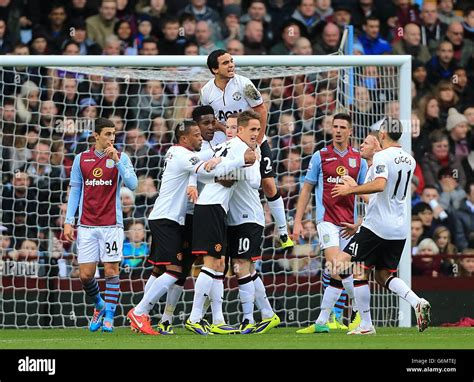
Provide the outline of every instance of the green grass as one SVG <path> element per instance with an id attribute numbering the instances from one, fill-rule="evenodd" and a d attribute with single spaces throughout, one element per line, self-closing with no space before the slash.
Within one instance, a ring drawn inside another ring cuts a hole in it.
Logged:
<path id="1" fill-rule="evenodd" d="M 299 335 L 295 334 L 295 328 L 277 328 L 264 335 L 243 335 L 211 336 L 205 337 L 192 334 L 182 329 L 177 329 L 175 336 L 146 336 L 133 333 L 127 328 L 117 328 L 113 334 L 92 333 L 85 329 L 41 329 L 19 330 L 8 329 L 0 330 L 0 349 L 474 349 L 474 328 L 443 328 L 433 327 L 420 334 L 416 328 L 401 329 L 397 328 L 378 328 L 376 336 L 348 336 L 343 332 L 332 332 L 328 334 Z"/>

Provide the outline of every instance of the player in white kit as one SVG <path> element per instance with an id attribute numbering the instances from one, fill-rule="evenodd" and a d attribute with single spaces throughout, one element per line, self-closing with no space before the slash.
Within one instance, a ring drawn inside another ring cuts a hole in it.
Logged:
<path id="1" fill-rule="evenodd" d="M 275 220 L 279 234 L 281 247 L 285 249 L 293 247 L 295 243 L 289 238 L 283 201 L 276 186 L 274 178 L 273 161 L 271 151 L 265 135 L 268 111 L 258 90 L 248 78 L 235 73 L 235 65 L 232 57 L 226 50 L 215 50 L 207 57 L 207 65 L 214 77 L 205 84 L 201 90 L 201 104 L 212 106 L 220 123 L 224 125 L 229 115 L 243 112 L 250 109 L 260 114 L 261 129 L 257 141 L 260 146 L 262 158 L 260 167 L 263 191 L 266 196 L 271 213 Z"/>
<path id="2" fill-rule="evenodd" d="M 419 297 L 408 287 L 404 281 L 393 275 L 397 270 L 406 240 L 407 234 L 406 221 L 411 179 L 416 166 L 416 161 L 411 155 L 403 150 L 399 142 L 403 129 L 400 121 L 396 119 L 386 118 L 380 127 L 379 136 L 383 149 L 374 155 L 367 179 L 373 179 L 362 185 L 354 186 L 347 183 L 336 185 L 332 192 L 332 196 L 375 194 L 370 197 L 366 210 L 366 215 L 361 226 L 351 241 L 337 258 L 341 270 L 348 268 L 347 264 L 353 262 L 358 265 L 354 275 L 355 297 L 361 316 L 361 323 L 359 327 L 347 333 L 350 334 L 364 335 L 376 333 L 370 316 L 370 289 L 367 281 L 370 269 L 375 268 L 375 279 L 382 286 L 390 290 L 410 303 L 414 309 L 417 319 L 417 325 L 420 332 L 424 331 L 430 323 L 430 305 L 428 301 Z M 355 280 L 362 281 L 356 284 Z"/>

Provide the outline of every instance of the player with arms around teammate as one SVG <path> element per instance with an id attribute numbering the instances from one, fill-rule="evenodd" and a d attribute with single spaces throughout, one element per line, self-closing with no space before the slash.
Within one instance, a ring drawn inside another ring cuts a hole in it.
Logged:
<path id="1" fill-rule="evenodd" d="M 351 119 L 349 115 L 344 113 L 334 115 L 332 128 L 333 136 L 333 143 L 315 153 L 310 162 L 305 180 L 297 205 L 294 227 L 294 239 L 302 234 L 302 218 L 307 205 L 310 200 L 313 188 L 317 185 L 316 200 L 317 227 L 321 248 L 324 252 L 326 263 L 324 271 L 329 273 L 330 279 L 329 285 L 324 290 L 320 313 L 315 323 L 309 327 L 296 331 L 300 334 L 319 333 L 329 333 L 328 321 L 332 311 L 343 290 L 353 299 L 354 288 L 352 275 L 341 280 L 335 268 L 336 256 L 348 242 L 347 235 L 348 229 L 346 224 L 354 224 L 356 220 L 357 210 L 355 206 L 355 196 L 340 197 L 335 199 L 331 197 L 331 191 L 338 183 L 342 183 L 342 176 L 349 175 L 361 185 L 366 177 L 367 163 L 361 159 L 359 152 L 350 147 L 349 140 L 352 132 Z M 356 326 L 353 321 L 358 320 L 357 314 L 353 314 L 350 325 Z M 357 306 L 353 303 L 353 311 L 357 311 Z"/>
<path id="2" fill-rule="evenodd" d="M 265 217 L 258 190 L 260 183 L 260 160 L 259 159 L 250 167 L 244 168 L 247 173 L 245 178 L 254 178 L 253 182 L 247 181 L 238 181 L 229 204 L 227 237 L 228 241 L 228 254 L 234 267 L 234 272 L 238 279 L 239 293 L 244 317 L 239 329 L 242 334 L 262 334 L 277 326 L 280 322 L 279 318 L 274 312 L 268 300 L 263 282 L 255 269 L 254 262 L 261 257 Z M 228 140 L 234 138 L 240 130 L 249 125 L 259 126 L 259 116 L 254 113 L 248 112 L 237 115 L 230 115 L 226 122 L 226 132 Z M 255 324 L 253 313 L 254 309 L 254 301 L 261 312 L 263 320 Z M 256 183 L 256 188 L 251 186 Z"/>
<path id="3" fill-rule="evenodd" d="M 363 335 L 376 334 L 375 329 L 372 324 L 370 310 L 370 289 L 368 283 L 368 269 L 375 268 L 375 280 L 381 285 L 409 302 L 415 310 L 419 332 L 425 331 L 430 322 L 430 312 L 431 308 L 429 302 L 419 297 L 400 279 L 393 275 L 397 270 L 406 240 L 407 234 L 407 206 L 410 202 L 408 197 L 410 192 L 411 178 L 416 166 L 416 161 L 411 155 L 403 150 L 399 142 L 402 134 L 402 126 L 400 120 L 388 118 L 382 124 L 379 132 L 379 136 L 382 146 L 382 150 L 374 155 L 372 164 L 367 178 L 372 180 L 362 185 L 354 186 L 347 184 L 340 184 L 335 186 L 331 195 L 336 198 L 354 195 L 375 194 L 370 197 L 362 225 L 345 249 L 337 256 L 338 266 L 342 269 L 352 261 L 361 265 L 356 268 L 358 272 L 354 275 L 354 279 L 362 281 L 355 290 L 355 298 L 361 314 L 361 322 L 359 326 L 347 334 Z"/>
<path id="4" fill-rule="evenodd" d="M 188 220 L 186 228 L 187 189 L 190 176 L 197 173 L 212 182 L 214 177 L 224 175 L 235 169 L 245 165 L 245 153 L 232 159 L 228 158 L 220 158 L 205 162 L 200 159 L 196 152 L 201 149 L 202 139 L 200 129 L 194 121 L 185 121 L 178 124 L 175 131 L 175 135 L 178 143 L 169 149 L 166 155 L 165 163 L 159 195 L 155 202 L 154 207 L 148 218 L 148 222 L 152 235 L 152 244 L 148 261 L 154 265 L 153 272 L 153 278 L 147 287 L 144 295 L 139 304 L 128 312 L 127 317 L 131 324 L 132 329 L 145 334 L 154 335 L 159 334 L 151 328 L 149 316 L 149 312 L 160 298 L 168 292 L 169 288 L 177 282 L 183 284 L 188 274 L 183 274 L 183 265 L 192 260 L 191 255 L 184 245 L 186 232 L 192 222 Z M 163 268 L 165 272 L 159 275 Z"/>
<path id="5" fill-rule="evenodd" d="M 262 181 L 262 188 L 266 196 L 271 213 L 275 220 L 280 237 L 281 248 L 289 248 L 294 246 L 293 240 L 289 237 L 283 200 L 275 184 L 271 150 L 265 136 L 268 112 L 260 93 L 249 79 L 235 73 L 235 65 L 232 57 L 226 50 L 215 50 L 207 57 L 207 65 L 214 77 L 205 84 L 201 90 L 201 104 L 212 106 L 220 123 L 224 125 L 229 115 L 252 109 L 260 115 L 260 124 L 261 128 L 257 140 L 260 147 L 262 159 L 260 168 Z"/>
<path id="6" fill-rule="evenodd" d="M 119 267 L 122 256 L 123 242 L 124 235 L 120 197 L 120 190 L 122 182 L 132 191 L 136 188 L 138 181 L 129 157 L 124 153 L 118 153 L 114 147 L 115 133 L 115 126 L 113 122 L 104 118 L 98 118 L 95 122 L 95 129 L 94 134 L 96 142 L 92 148 L 76 156 L 72 168 L 66 218 L 64 226 L 64 235 L 69 242 L 74 240 L 74 225 L 76 210 L 80 206 L 77 234 L 78 261 L 81 281 L 86 294 L 94 301 L 95 307 L 89 329 L 94 332 L 102 328 L 103 332 L 113 332 L 113 321 L 119 298 Z M 99 285 L 94 277 L 99 260 L 104 264 L 106 287 L 104 299 L 100 296 Z"/>
<path id="7" fill-rule="evenodd" d="M 236 180 L 231 186 L 218 183 L 206 184 L 199 196 L 194 211 L 193 238 L 193 255 L 203 255 L 204 264 L 195 284 L 195 290 L 191 314 L 186 323 L 186 328 L 196 334 L 207 335 L 208 331 L 203 320 L 203 309 L 206 298 L 210 296 L 213 320 L 213 326 L 226 325 L 222 311 L 222 302 L 224 290 L 223 280 L 224 276 L 226 244 L 227 216 L 230 200 L 237 184 L 245 180 L 246 172 L 240 171 L 229 180 Z M 250 165 L 254 164 L 256 157 L 255 152 L 251 150 L 257 147 L 257 138 L 260 128 L 260 124 L 249 124 L 239 127 L 238 136 L 218 146 L 215 155 L 217 157 L 237 158 L 250 149 L 254 156 L 251 161 L 245 161 Z M 260 179 L 252 175 L 248 180 L 254 188 L 258 188 Z M 242 113 L 243 119 L 247 113 L 252 115 L 251 119 L 260 118 L 253 112 L 249 111 Z"/>

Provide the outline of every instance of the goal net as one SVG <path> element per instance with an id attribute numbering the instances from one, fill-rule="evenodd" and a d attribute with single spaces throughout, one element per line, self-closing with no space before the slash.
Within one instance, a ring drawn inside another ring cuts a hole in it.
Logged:
<path id="1" fill-rule="evenodd" d="M 192 110 L 199 102 L 199 90 L 212 75 L 202 64 L 190 65 L 186 57 L 164 65 L 161 57 L 156 57 L 154 67 L 143 57 L 104 59 L 85 57 L 67 57 L 78 61 L 49 62 L 43 66 L 33 63 L 0 68 L 0 82 L 2 113 L 0 134 L 2 179 L 0 298 L 0 327 L 85 327 L 91 314 L 91 304 L 87 300 L 79 279 L 75 243 L 68 244 L 61 235 L 67 203 L 67 190 L 72 162 L 75 155 L 92 145 L 91 120 L 100 116 L 112 119 L 117 127 L 116 147 L 130 156 L 140 182 L 135 192 L 121 192 L 126 236 L 121 274 L 121 296 L 116 315 L 116 326 L 126 325 L 125 313 L 142 298 L 144 284 L 151 271 L 145 260 L 150 246 L 146 218 L 157 195 L 164 156 L 173 141 L 172 129 L 178 121 L 191 117 Z M 273 153 L 278 186 L 283 197 L 290 229 L 295 213 L 297 200 L 312 153 L 331 142 L 331 116 L 338 111 L 348 111 L 352 114 L 354 130 L 352 145 L 357 148 L 375 123 L 385 116 L 400 117 L 401 88 L 408 89 L 401 82 L 400 59 L 392 64 L 386 57 L 363 62 L 361 57 L 332 57 L 333 64 L 320 64 L 326 57 L 304 61 L 293 56 L 265 57 L 268 65 L 237 63 L 237 72 L 251 79 L 261 92 L 269 111 L 267 134 Z M 263 277 L 269 299 L 284 326 L 302 326 L 314 321 L 318 314 L 322 291 L 321 271 L 322 259 L 315 227 L 315 209 L 312 201 L 305 214 L 305 237 L 290 252 L 279 249 L 278 238 L 266 202 L 262 199 L 267 214 L 262 260 L 255 265 Z M 395 326 L 400 324 L 398 299 L 372 283 L 372 315 L 377 326 Z M 229 274 L 225 282 L 224 312 L 229 323 L 236 324 L 242 319 L 236 279 Z M 185 286 L 185 292 L 176 309 L 174 325 L 183 324 L 191 310 L 194 280 L 200 268 L 197 263 Z M 165 306 L 161 301 L 152 312 L 155 323 Z M 103 269 L 99 267 L 99 284 L 104 291 Z"/>

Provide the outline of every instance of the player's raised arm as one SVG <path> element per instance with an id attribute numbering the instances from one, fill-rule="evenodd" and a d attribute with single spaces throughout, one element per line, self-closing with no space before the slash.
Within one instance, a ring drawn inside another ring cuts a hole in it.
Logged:
<path id="1" fill-rule="evenodd" d="M 64 234 L 65 238 L 69 241 L 74 241 L 74 230 L 75 216 L 80 200 L 82 189 L 82 181 L 83 183 L 82 174 L 80 168 L 80 160 L 81 154 L 75 157 L 71 171 L 70 186 L 67 205 L 67 209 L 65 222 L 64 227 Z"/>
<path id="2" fill-rule="evenodd" d="M 120 159 L 116 164 L 117 170 L 118 168 L 119 173 L 123 180 L 126 187 L 133 191 L 137 188 L 138 180 L 130 159 L 126 153 L 122 152 Z"/>

